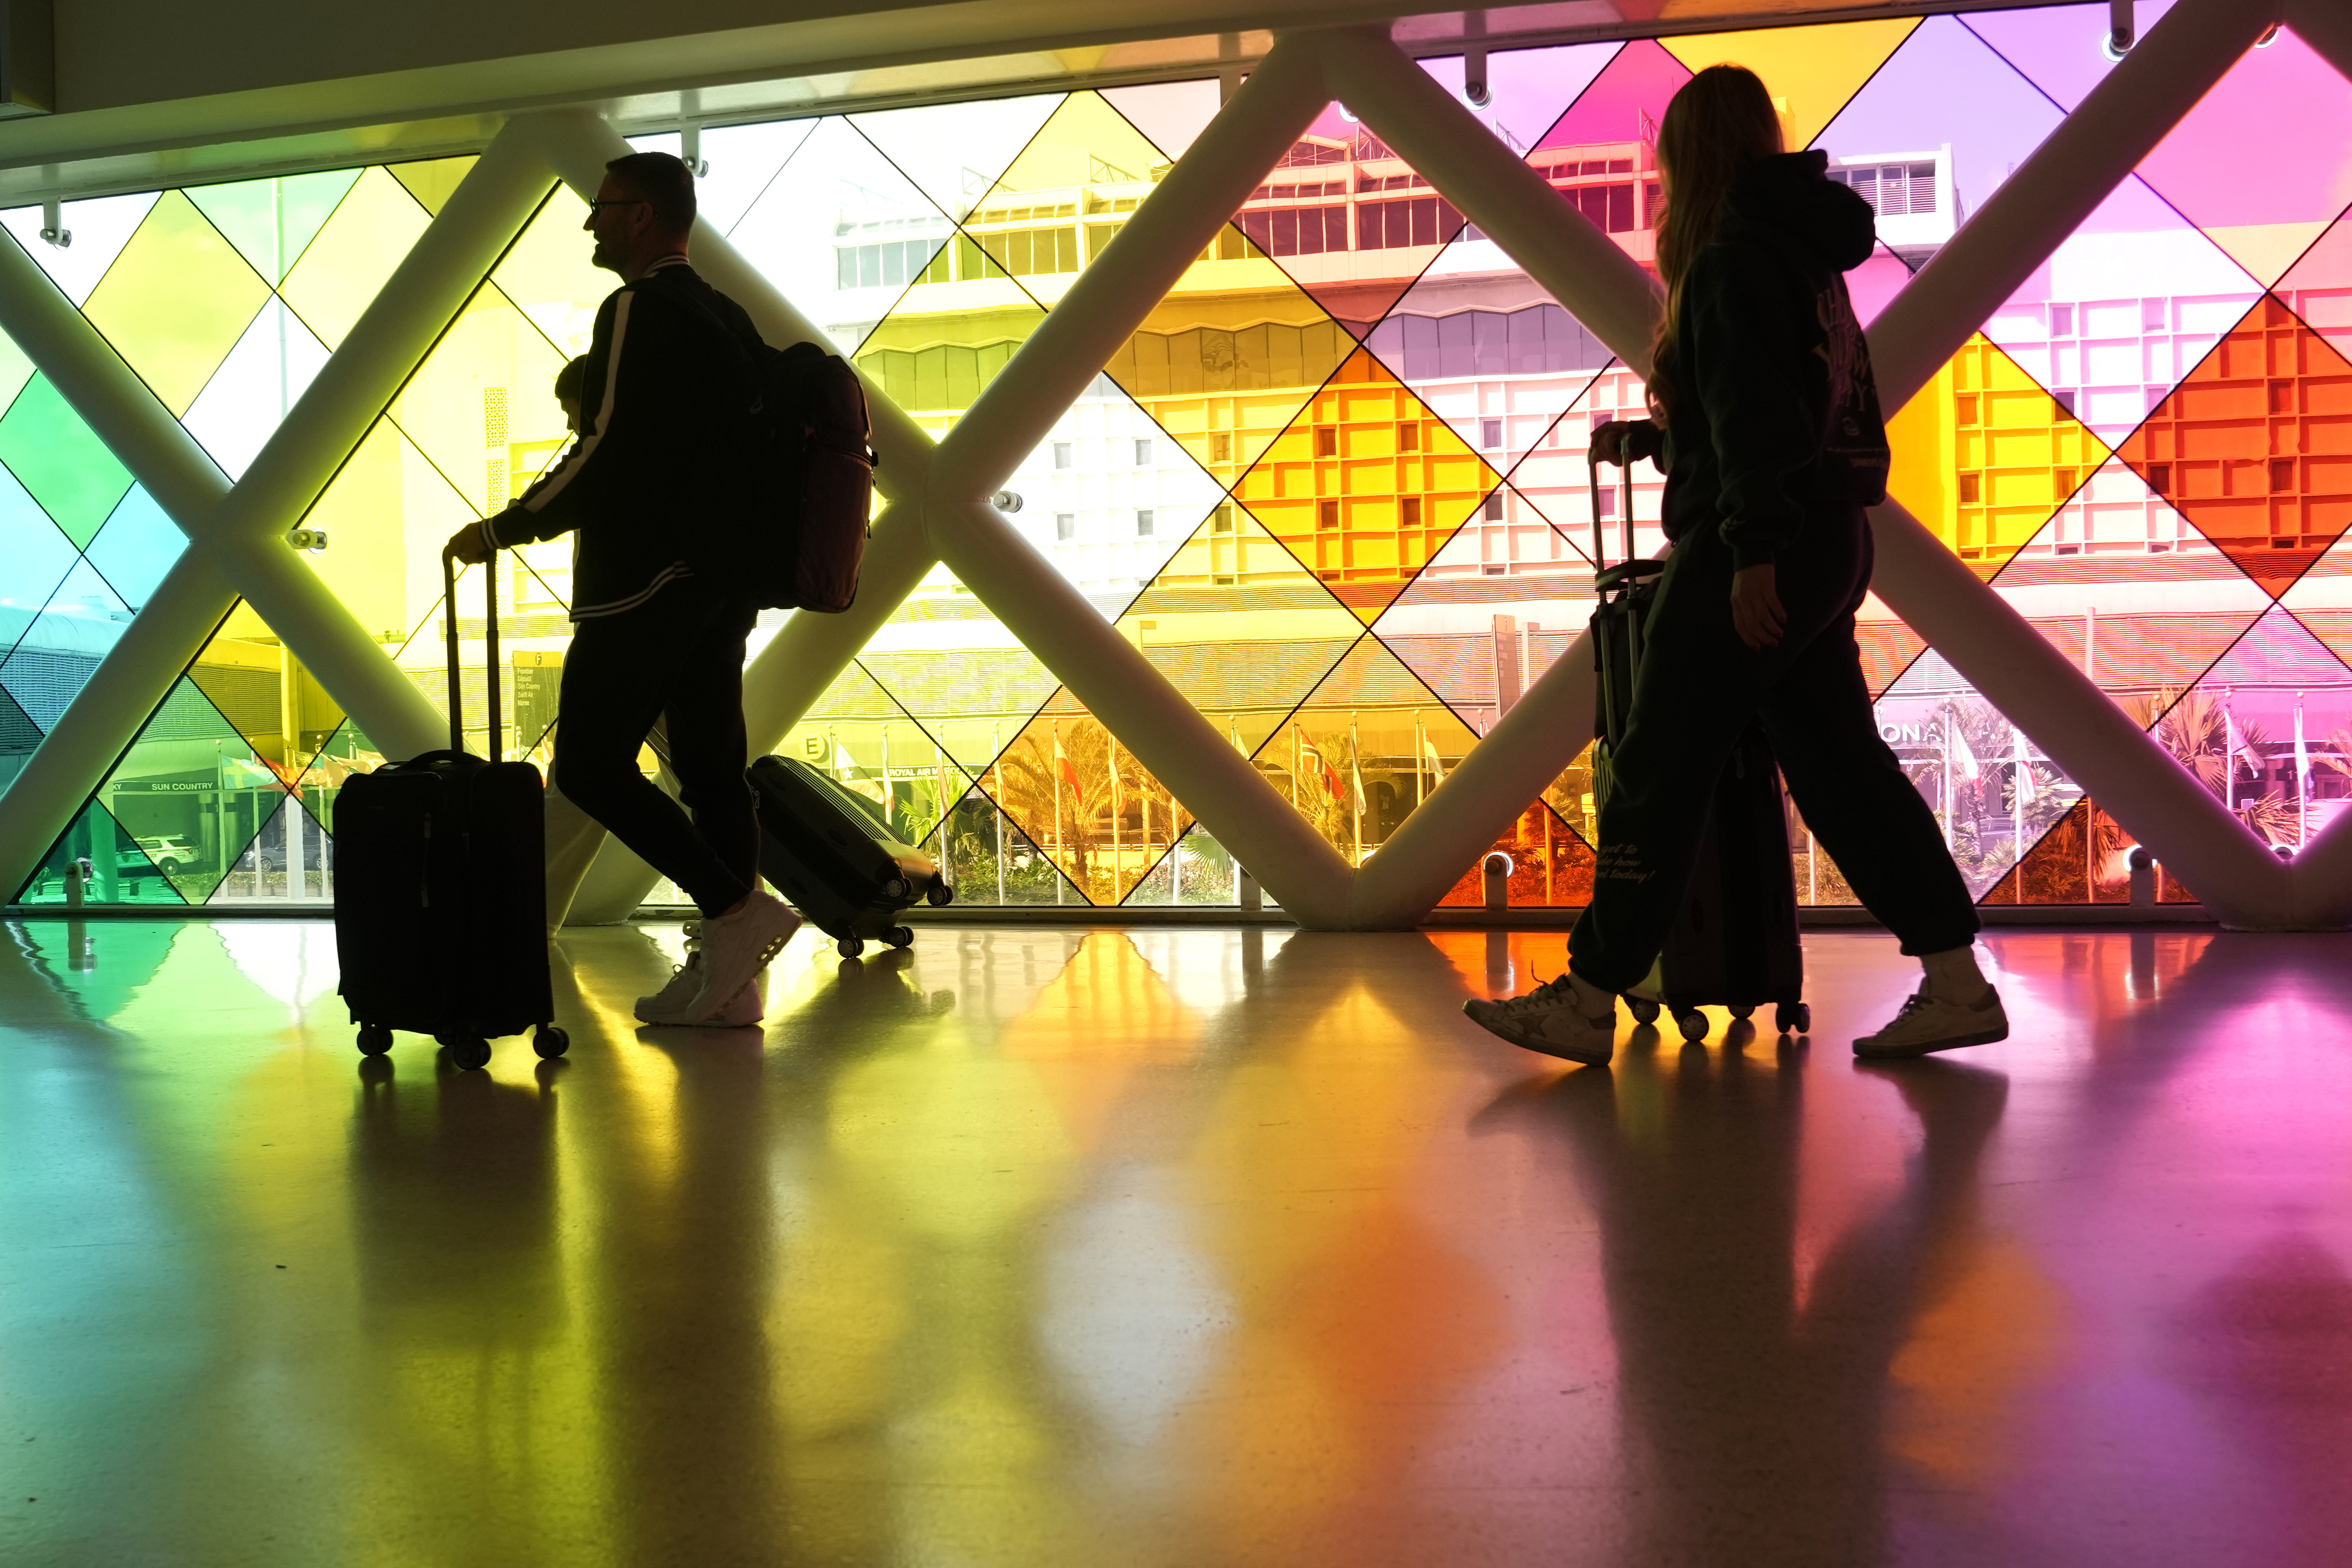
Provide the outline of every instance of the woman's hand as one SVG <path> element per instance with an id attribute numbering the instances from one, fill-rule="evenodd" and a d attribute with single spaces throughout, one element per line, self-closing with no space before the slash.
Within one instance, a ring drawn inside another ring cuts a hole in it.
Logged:
<path id="1" fill-rule="evenodd" d="M 1611 462 L 1628 465 L 1643 458 L 1655 459 L 1662 448 L 1662 435 L 1654 422 L 1647 420 L 1610 420 L 1593 427 L 1587 458 L 1592 463 Z"/>
<path id="2" fill-rule="evenodd" d="M 1736 632 L 1751 649 L 1759 650 L 1778 646 L 1786 626 L 1786 613 L 1777 595 L 1776 570 L 1772 563 L 1763 563 L 1736 571 L 1729 599 Z"/>

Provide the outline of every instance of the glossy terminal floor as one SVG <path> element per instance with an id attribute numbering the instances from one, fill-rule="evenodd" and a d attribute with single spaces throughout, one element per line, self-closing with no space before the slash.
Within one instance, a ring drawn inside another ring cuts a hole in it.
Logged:
<path id="1" fill-rule="evenodd" d="M 1895 1006 L 1912 973 L 1880 934 L 1810 934 L 1817 1040 L 1668 1043 L 1630 1028 L 1613 1070 L 1565 1069 L 1488 1040 L 1458 1016 L 1460 999 L 1553 971 L 1561 937 L 925 930 L 914 952 L 845 965 L 804 937 L 781 961 L 763 1033 L 637 1032 L 627 1003 L 667 973 L 671 935 L 630 928 L 572 936 L 561 1005 L 576 1044 L 560 1068 L 507 1040 L 486 1075 L 447 1072 L 411 1037 L 373 1073 L 352 1054 L 323 924 L 242 922 L 12 925 L 0 974 L 0 1563 L 35 1565 L 1201 1565 L 2343 1564 L 2352 1553 L 2352 938 L 2003 932 L 1987 937 L 2017 1028 L 2010 1043 L 1897 1068 L 1856 1069 L 1845 1040 Z"/>

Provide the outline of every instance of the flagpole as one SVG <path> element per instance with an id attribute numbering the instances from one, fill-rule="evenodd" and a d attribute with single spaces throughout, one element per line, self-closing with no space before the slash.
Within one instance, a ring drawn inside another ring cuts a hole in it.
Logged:
<path id="1" fill-rule="evenodd" d="M 1054 752 L 1053 762 L 1049 769 L 1049 788 L 1054 800 L 1054 831 L 1057 861 L 1066 858 L 1066 846 L 1063 831 L 1060 790 L 1063 786 L 1060 773 L 1062 752 L 1058 732 L 1058 719 L 1050 721 Z M 1055 901 L 1058 905 L 1065 902 L 1064 885 L 1067 879 L 1066 868 L 1061 868 L 1064 873 L 1055 879 Z"/>
<path id="2" fill-rule="evenodd" d="M 2304 692 L 2297 691 L 2294 713 L 2294 736 L 2298 814 L 2297 847 L 2303 847 L 2307 837 L 2309 770 L 2305 725 Z"/>
<path id="3" fill-rule="evenodd" d="M 1424 751 L 1425 736 L 1420 710 L 1414 710 L 1414 752 L 1416 792 L 1416 809 L 1425 802 L 1426 795 L 1424 787 L 1425 773 Z"/>
<path id="4" fill-rule="evenodd" d="M 891 781 L 888 742 L 888 725 L 887 721 L 881 723 L 880 756 L 884 821 L 895 837 L 895 794 Z"/>
<path id="5" fill-rule="evenodd" d="M 1109 787 L 1111 801 L 1111 830 L 1113 858 L 1111 885 L 1115 892 L 1123 878 L 1122 802 L 1117 738 L 1106 730 L 1110 775 Z"/>
<path id="6" fill-rule="evenodd" d="M 995 777 L 994 800 L 992 804 L 995 819 L 995 844 L 997 902 L 1001 907 L 1006 902 L 1005 887 L 1004 817 L 1002 768 L 1001 721 L 992 719 L 992 756 Z"/>
<path id="7" fill-rule="evenodd" d="M 2013 754 L 2012 802 L 2012 866 L 2021 859 L 2024 849 L 2022 839 L 2022 817 L 2029 763 L 2021 731 L 2012 723 Z"/>
<path id="8" fill-rule="evenodd" d="M 1951 702 L 1947 701 L 1944 723 L 1942 727 L 1941 795 L 1943 837 L 1948 851 L 1951 849 L 1954 842 L 1951 765 L 1951 734 L 1957 717 Z"/>
<path id="9" fill-rule="evenodd" d="M 1359 714 L 1350 712 L 1350 810 L 1355 866 L 1360 867 L 1362 859 L 1362 797 L 1360 758 L 1360 754 Z"/>
<path id="10" fill-rule="evenodd" d="M 2234 815 L 2235 763 L 2240 739 L 2233 713 L 2233 688 L 2224 687 L 2225 748 L 2225 807 Z"/>

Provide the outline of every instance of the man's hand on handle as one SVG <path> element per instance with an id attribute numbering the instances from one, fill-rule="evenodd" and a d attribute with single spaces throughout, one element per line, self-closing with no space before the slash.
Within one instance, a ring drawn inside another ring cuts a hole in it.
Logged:
<path id="1" fill-rule="evenodd" d="M 1786 626 L 1786 613 L 1777 595 L 1776 568 L 1769 563 L 1744 567 L 1735 573 L 1729 599 L 1736 632 L 1749 647 L 1758 651 L 1779 645 Z"/>
<path id="2" fill-rule="evenodd" d="M 469 522 L 453 533 L 445 548 L 446 552 L 461 564 L 479 564 L 488 560 L 492 551 L 478 522 Z"/>

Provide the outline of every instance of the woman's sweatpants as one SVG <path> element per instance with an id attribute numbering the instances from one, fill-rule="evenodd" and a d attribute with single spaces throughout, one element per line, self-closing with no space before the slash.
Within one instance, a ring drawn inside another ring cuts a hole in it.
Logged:
<path id="1" fill-rule="evenodd" d="M 1682 542 L 1670 556 L 1648 621 L 1630 717 L 1601 810 L 1593 898 L 1570 937 L 1570 970 L 1594 986 L 1622 993 L 1646 976 L 1690 890 L 1702 821 L 1732 748 L 1752 721 L 1760 721 L 1803 820 L 1864 904 L 1915 955 L 1966 946 L 1979 927 L 1975 908 L 1932 815 L 1879 733 L 1854 636 L 1854 616 L 1869 585 L 1874 551 L 1868 519 L 1858 510 L 1809 517 L 1802 536 L 1776 563 L 1777 589 L 1789 622 L 1778 647 L 1752 650 L 1738 637 L 1730 616 L 1731 552 L 1710 529 Z"/>
<path id="2" fill-rule="evenodd" d="M 705 916 L 723 912 L 757 885 L 758 826 L 747 768 L 747 741 L 741 708 L 741 671 L 755 606 L 692 578 L 671 582 L 634 609 L 579 621 L 564 661 L 552 773 L 562 793 L 694 900 Z M 637 756 L 656 720 L 666 714 L 668 762 L 681 786 L 684 809 L 641 773 Z"/>

